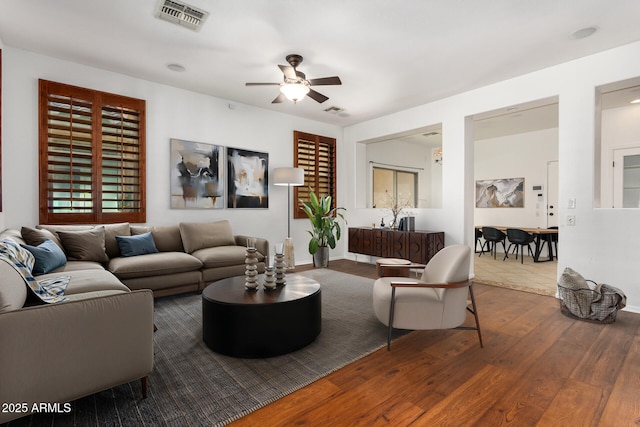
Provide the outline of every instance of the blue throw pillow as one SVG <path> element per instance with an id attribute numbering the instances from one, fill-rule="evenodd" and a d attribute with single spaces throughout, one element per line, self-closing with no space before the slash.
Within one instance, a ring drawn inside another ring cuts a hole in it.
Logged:
<path id="1" fill-rule="evenodd" d="M 48 273 L 57 268 L 66 264 L 67 260 L 66 256 L 59 246 L 50 239 L 46 239 L 44 242 L 37 246 L 25 245 L 20 245 L 34 255 L 35 261 L 34 265 L 32 269 L 32 273 L 34 276 Z"/>
<path id="2" fill-rule="evenodd" d="M 155 253 L 159 252 L 155 245 L 151 232 L 147 232 L 142 234 L 131 236 L 115 236 L 122 256 L 125 257 L 141 255 Z"/>

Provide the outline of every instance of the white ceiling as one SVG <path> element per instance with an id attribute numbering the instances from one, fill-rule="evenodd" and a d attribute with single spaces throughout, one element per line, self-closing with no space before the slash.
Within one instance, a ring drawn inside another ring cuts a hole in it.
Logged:
<path id="1" fill-rule="evenodd" d="M 640 40 L 640 0 L 240 0 L 188 0 L 187 3 L 211 13 L 198 33 L 155 18 L 159 0 L 0 0 L 0 39 L 3 44 L 211 95 L 225 99 L 343 126 L 374 118 L 632 42 Z M 284 57 L 291 53 L 301 54 L 305 59 L 298 69 L 312 78 L 339 75 L 343 86 L 320 86 L 314 88 L 331 98 L 322 105 L 308 98 L 296 105 L 290 103 L 270 104 L 279 92 L 277 86 L 245 87 L 244 82 L 281 82 L 282 75 L 276 64 L 286 64 Z M 586 39 L 574 39 L 570 35 L 578 29 L 596 25 L 600 30 Z M 185 72 L 170 71 L 166 66 L 173 63 L 185 66 Z M 333 106 L 345 109 L 341 115 L 322 111 Z"/>

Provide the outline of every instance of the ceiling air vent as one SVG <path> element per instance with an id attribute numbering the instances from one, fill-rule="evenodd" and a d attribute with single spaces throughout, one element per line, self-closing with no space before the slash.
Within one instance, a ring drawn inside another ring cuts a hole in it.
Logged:
<path id="1" fill-rule="evenodd" d="M 174 0 L 161 0 L 155 15 L 158 18 L 186 27 L 195 31 L 198 31 L 210 13 Z"/>
<path id="2" fill-rule="evenodd" d="M 342 108 L 334 106 L 324 109 L 324 111 L 333 114 L 337 114 L 342 112 L 345 111 L 343 108 Z"/>

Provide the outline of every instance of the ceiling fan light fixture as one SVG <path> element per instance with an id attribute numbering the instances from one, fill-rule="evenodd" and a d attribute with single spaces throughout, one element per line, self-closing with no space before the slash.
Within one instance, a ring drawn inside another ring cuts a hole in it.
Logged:
<path id="1" fill-rule="evenodd" d="M 303 99 L 309 93 L 310 89 L 308 85 L 305 81 L 299 81 L 297 82 L 288 82 L 284 84 L 280 87 L 280 91 L 284 94 L 287 99 L 296 103 Z"/>

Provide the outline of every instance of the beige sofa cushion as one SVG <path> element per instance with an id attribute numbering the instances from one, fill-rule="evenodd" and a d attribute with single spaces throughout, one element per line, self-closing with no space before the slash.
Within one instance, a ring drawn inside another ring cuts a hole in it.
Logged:
<path id="1" fill-rule="evenodd" d="M 20 232 L 20 231 L 13 229 L 4 229 L 0 234 L 0 241 L 6 238 L 8 238 L 19 244 L 28 244 L 23 238 Z"/>
<path id="2" fill-rule="evenodd" d="M 16 310 L 22 308 L 26 302 L 27 294 L 27 285 L 22 276 L 7 262 L 0 260 L 0 313 Z"/>
<path id="3" fill-rule="evenodd" d="M 192 253 L 192 255 L 200 260 L 203 264 L 205 268 L 212 268 L 239 265 L 244 265 L 245 259 L 246 248 L 241 246 L 218 246 L 220 247 L 215 247 L 200 249 Z M 265 256 L 258 252 L 257 253 L 258 261 L 263 261 Z"/>
<path id="4" fill-rule="evenodd" d="M 65 272 L 83 270 L 105 270 L 103 264 L 93 261 L 68 261 L 66 264 L 56 269 L 51 271 L 50 273 L 56 273 L 60 274 Z"/>
<path id="5" fill-rule="evenodd" d="M 134 257 L 120 257 L 111 259 L 108 265 L 108 270 L 114 274 L 119 278 L 126 279 L 153 276 L 159 276 L 190 271 L 199 270 L 202 266 L 202 262 L 196 258 L 183 252 L 158 252 L 160 253 L 147 254 Z"/>
<path id="6" fill-rule="evenodd" d="M 129 236 L 131 235 L 129 223 L 120 223 L 116 224 L 109 224 L 104 226 L 105 230 L 105 247 L 106 253 L 109 258 L 113 258 L 121 256 L 120 251 L 116 236 Z"/>
<path id="7" fill-rule="evenodd" d="M 184 249 L 179 226 L 177 225 L 170 226 L 151 227 L 145 226 L 131 226 L 131 235 L 139 235 L 147 232 L 151 232 L 156 248 L 161 252 L 184 252 Z"/>
<path id="8" fill-rule="evenodd" d="M 105 229 L 102 225 L 85 231 L 57 231 L 68 258 L 68 259 L 73 260 L 104 262 L 108 262 L 108 257 L 106 253 L 105 240 Z"/>
<path id="9" fill-rule="evenodd" d="M 235 245 L 235 241 L 231 227 L 230 222 L 226 220 L 207 223 L 180 223 L 179 226 L 185 251 L 190 254 L 199 249 L 223 246 Z"/>
<path id="10" fill-rule="evenodd" d="M 64 276 L 70 276 L 69 284 L 65 290 L 65 296 L 90 292 L 111 290 L 128 292 L 130 290 L 123 284 L 112 274 L 104 270 L 78 270 L 64 272 Z M 51 277 L 60 277 L 61 273 L 49 273 L 37 277 L 39 280 Z"/>

